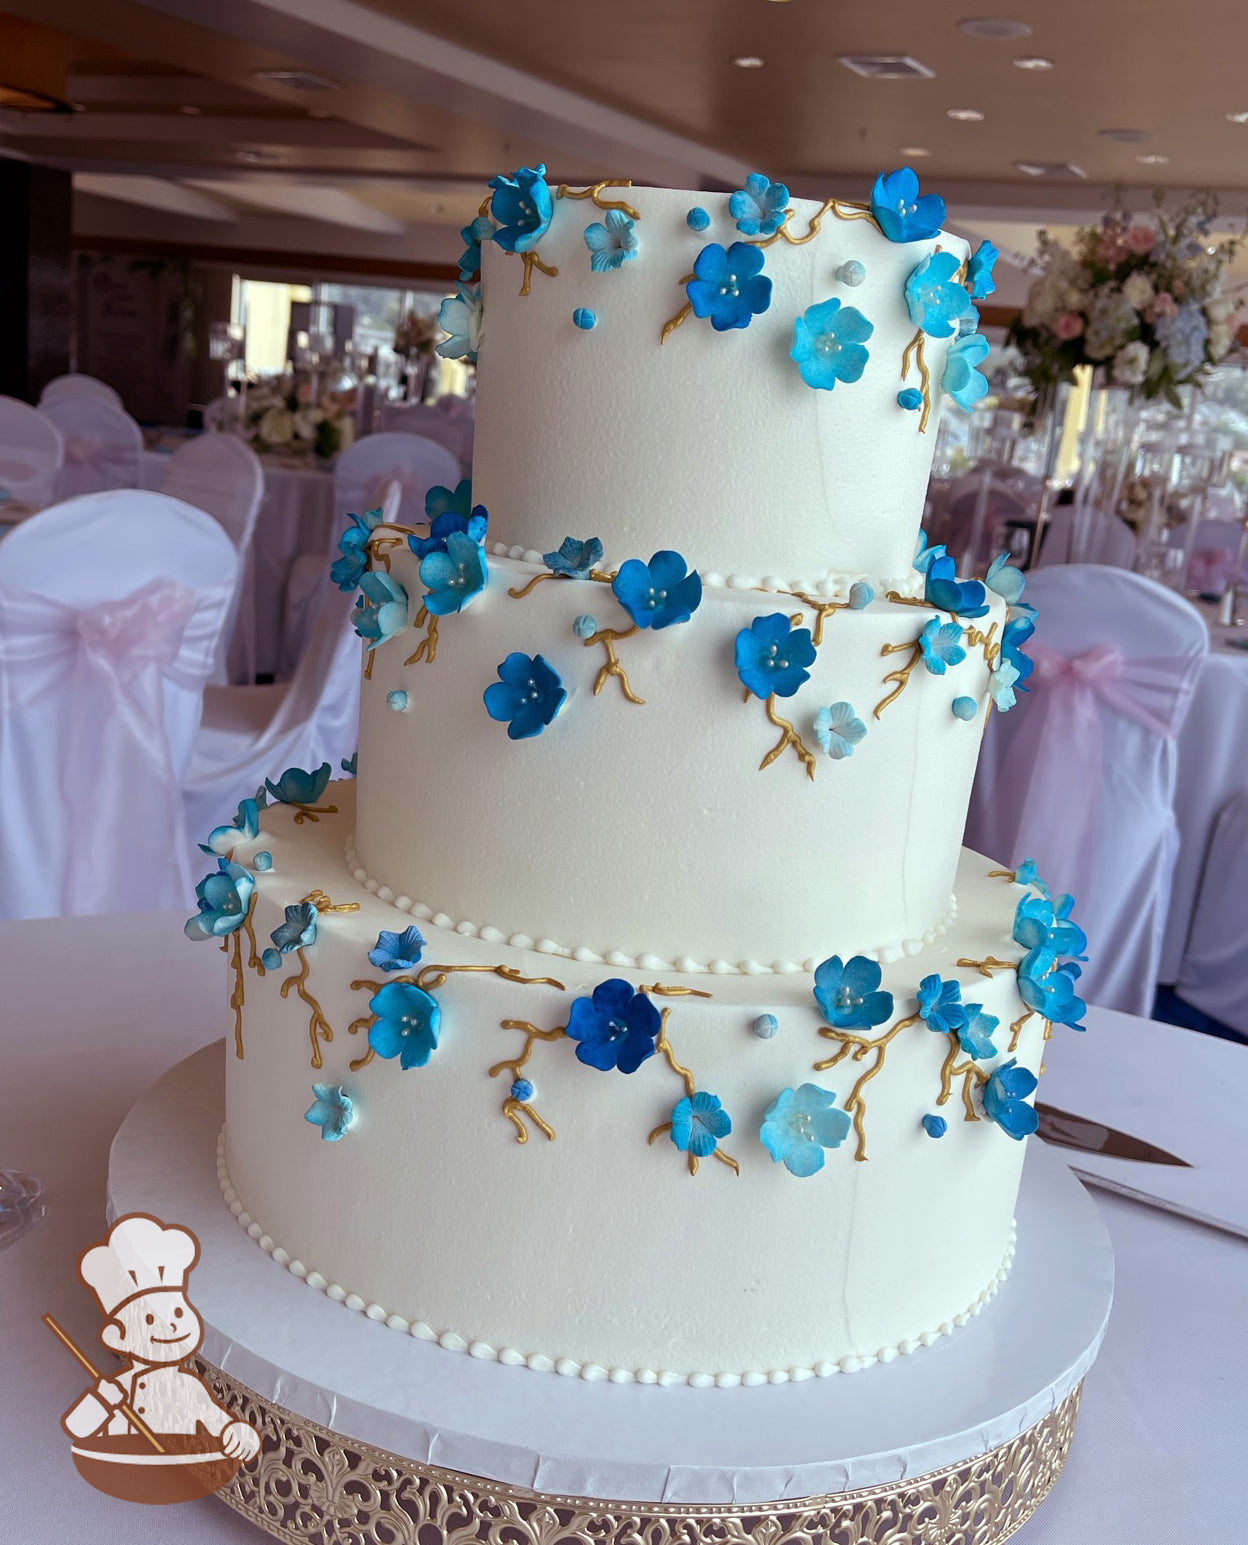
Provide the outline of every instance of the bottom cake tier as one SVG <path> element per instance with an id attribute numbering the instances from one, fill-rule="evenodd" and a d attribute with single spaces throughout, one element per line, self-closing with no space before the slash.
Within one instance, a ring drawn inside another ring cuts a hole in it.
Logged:
<path id="1" fill-rule="evenodd" d="M 222 941 L 228 971 L 227 1118 L 219 1159 L 226 1202 L 275 1261 L 351 1308 L 448 1348 L 532 1369 L 623 1382 L 739 1385 L 855 1370 L 930 1343 L 981 1310 L 1009 1266 L 1030 1081 L 1020 1070 L 1038 1074 L 1048 1025 L 1019 999 L 1014 914 L 1030 890 L 968 851 L 957 874 L 957 916 L 942 937 L 880 968 L 865 959 L 789 974 L 686 974 L 611 967 L 463 935 L 365 888 L 348 865 L 355 790 L 332 784 L 319 813 L 277 806 L 261 811 L 259 836 L 233 847 L 231 868 L 243 921 L 225 908 Z"/>

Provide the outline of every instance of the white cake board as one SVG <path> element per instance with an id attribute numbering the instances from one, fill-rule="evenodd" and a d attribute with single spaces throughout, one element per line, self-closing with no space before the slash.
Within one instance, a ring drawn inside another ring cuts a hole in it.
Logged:
<path id="1" fill-rule="evenodd" d="M 413 1338 L 333 1302 L 274 1262 L 240 1227 L 222 1199 L 214 1159 L 223 1116 L 224 1044 L 216 1042 L 173 1068 L 136 1103 L 113 1141 L 109 1179 L 109 1217 L 139 1210 L 194 1229 L 203 1247 L 190 1287 L 205 1324 L 202 1358 L 282 1411 L 411 1461 L 545 1494 L 672 1505 L 771 1503 L 888 1486 L 973 1460 L 1025 1434 L 1072 1397 L 1099 1350 L 1111 1303 L 1113 1272 L 1111 1246 L 1096 1207 L 1058 1155 L 1031 1140 L 1019 1198 L 1017 1251 L 1012 1270 L 986 1311 L 953 1334 L 888 1365 L 780 1386 L 704 1390 L 599 1384 L 482 1361 Z M 801 1241 L 794 1241 L 793 1268 L 804 1269 Z"/>

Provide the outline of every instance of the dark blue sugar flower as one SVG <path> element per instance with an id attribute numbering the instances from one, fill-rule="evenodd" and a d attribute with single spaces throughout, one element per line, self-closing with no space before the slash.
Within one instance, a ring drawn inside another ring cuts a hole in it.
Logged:
<path id="1" fill-rule="evenodd" d="M 993 294 L 996 288 L 993 272 L 999 254 L 992 241 L 984 240 L 969 259 L 967 278 L 971 285 L 971 295 L 975 300 L 983 299 Z"/>
<path id="2" fill-rule="evenodd" d="M 330 764 L 326 762 L 311 772 L 296 768 L 286 769 L 276 783 L 266 779 L 265 787 L 275 802 L 296 805 L 315 805 L 323 795 L 329 783 L 331 771 Z"/>
<path id="3" fill-rule="evenodd" d="M 608 979 L 597 986 L 590 997 L 578 997 L 572 1004 L 566 1029 L 567 1036 L 578 1043 L 575 1056 L 583 1063 L 603 1071 L 615 1069 L 629 1075 L 654 1053 L 661 1028 L 661 1016 L 651 999 L 621 979 Z"/>
<path id="4" fill-rule="evenodd" d="M 991 349 L 987 339 L 977 332 L 958 337 L 949 347 L 942 377 L 942 388 L 959 406 L 968 411 L 989 392 L 987 379 L 977 368 L 987 357 Z"/>
<path id="5" fill-rule="evenodd" d="M 491 213 L 498 226 L 492 235 L 497 244 L 506 251 L 521 254 L 532 250 L 546 232 L 552 218 L 553 206 L 550 190 L 545 181 L 546 167 L 540 162 L 535 168 L 522 167 L 510 176 L 500 175 L 491 179 L 488 186 L 493 190 Z"/>
<path id="6" fill-rule="evenodd" d="M 405 588 L 388 573 L 370 571 L 363 575 L 360 583 L 361 591 L 351 617 L 355 630 L 366 642 L 370 651 L 394 636 L 406 627 L 409 619 L 409 599 Z"/>
<path id="7" fill-rule="evenodd" d="M 787 1088 L 780 1093 L 766 1111 L 760 1130 L 760 1140 L 774 1161 L 782 1164 L 796 1177 L 805 1178 L 819 1171 L 825 1164 L 824 1148 L 838 1148 L 851 1129 L 851 1119 L 847 1112 L 835 1106 L 836 1095 L 808 1082 L 795 1089 Z"/>
<path id="8" fill-rule="evenodd" d="M 959 983 L 953 980 L 942 980 L 938 974 L 931 974 L 921 981 L 917 993 L 919 1014 L 930 1030 L 941 1033 L 958 1030 L 965 1026 L 968 1016 L 968 1007 L 961 1002 L 961 988 Z"/>
<path id="9" fill-rule="evenodd" d="M 738 632 L 735 644 L 735 664 L 740 681 L 751 693 L 764 700 L 773 695 L 791 698 L 809 677 L 808 666 L 814 662 L 816 652 L 810 629 L 793 627 L 789 617 L 781 612 L 753 619 L 749 627 Z"/>
<path id="10" fill-rule="evenodd" d="M 621 567 L 610 588 L 637 628 L 658 630 L 688 621 L 699 606 L 702 598 L 702 581 L 697 571 L 688 572 L 685 559 L 676 551 L 662 550 L 652 555 L 648 564 L 638 559 L 627 560 Z"/>
<path id="11" fill-rule="evenodd" d="M 564 704 L 567 694 L 558 675 L 540 654 L 532 657 L 516 650 L 497 667 L 500 680 L 487 687 L 484 694 L 485 705 L 491 718 L 508 723 L 508 736 L 514 740 L 538 735 L 550 724 Z"/>
<path id="12" fill-rule="evenodd" d="M 370 1001 L 369 1009 L 377 1018 L 368 1033 L 369 1045 L 378 1056 L 389 1059 L 398 1056 L 402 1070 L 424 1066 L 437 1048 L 440 1022 L 440 1007 L 431 995 L 415 985 L 396 981 L 385 984 Z"/>
<path id="13" fill-rule="evenodd" d="M 564 539 L 558 550 L 543 554 L 543 562 L 554 573 L 577 579 L 587 579 L 602 558 L 604 549 L 601 541 L 595 537 L 583 541 L 569 536 Z"/>
<path id="14" fill-rule="evenodd" d="M 814 996 L 826 1021 L 837 1029 L 866 1029 L 885 1022 L 893 1014 L 894 1000 L 890 992 L 880 990 L 882 972 L 878 963 L 863 956 L 857 956 L 844 963 L 839 956 L 833 956 L 820 964 L 814 974 Z"/>
<path id="15" fill-rule="evenodd" d="M 837 297 L 810 306 L 795 322 L 790 356 L 798 365 L 804 382 L 814 389 L 833 390 L 837 382 L 852 383 L 860 379 L 868 361 L 869 351 L 865 345 L 874 332 L 873 324 L 855 307 L 843 305 Z"/>
<path id="16" fill-rule="evenodd" d="M 985 587 L 981 582 L 973 580 L 960 582 L 956 579 L 956 563 L 952 556 L 942 555 L 932 559 L 926 571 L 924 600 L 938 608 L 971 619 L 986 616 L 990 608 L 987 603 Z"/>
<path id="17" fill-rule="evenodd" d="M 729 211 L 739 231 L 745 236 L 772 236 L 782 226 L 790 197 L 788 187 L 781 183 L 773 183 L 764 174 L 754 173 L 747 177 L 744 187 L 734 192 L 729 200 Z"/>
<path id="18" fill-rule="evenodd" d="M 943 1137 L 947 1130 L 947 1123 L 944 1117 L 933 1114 L 925 1114 L 922 1118 L 921 1124 L 923 1129 L 930 1138 L 937 1139 Z"/>
<path id="19" fill-rule="evenodd" d="M 447 513 L 457 514 L 467 520 L 472 508 L 471 491 L 471 479 L 463 478 L 453 491 L 444 485 L 435 485 L 427 491 L 424 505 L 426 521 L 432 522 L 440 515 Z"/>
<path id="20" fill-rule="evenodd" d="M 465 532 L 454 531 L 447 536 L 445 550 L 429 552 L 420 562 L 419 575 L 428 590 L 423 602 L 431 615 L 439 617 L 461 612 L 486 588 L 487 566 L 482 546 Z"/>
<path id="21" fill-rule="evenodd" d="M 316 941 L 318 910 L 311 902 L 304 902 L 285 906 L 285 921 L 270 934 L 272 941 L 281 954 L 289 953 L 312 945 Z"/>
<path id="22" fill-rule="evenodd" d="M 764 313 L 770 305 L 772 286 L 770 279 L 762 275 L 764 257 L 761 248 L 735 241 L 727 250 L 718 243 L 709 244 L 699 253 L 694 265 L 694 278 L 686 283 L 686 294 L 696 316 L 710 319 L 714 329 L 718 331 L 746 328 L 754 315 Z"/>
<path id="23" fill-rule="evenodd" d="M 428 490 L 425 501 L 425 515 L 430 524 L 430 533 L 425 537 L 409 536 L 409 546 L 417 557 L 423 558 L 432 552 L 445 552 L 448 538 L 454 532 L 464 533 L 479 543 L 483 543 L 488 527 L 488 513 L 483 505 L 471 505 L 471 482 L 464 478 L 453 491 L 441 485 Z"/>
<path id="24" fill-rule="evenodd" d="M 226 855 L 241 842 L 254 840 L 258 834 L 258 807 L 255 799 L 246 799 L 240 802 L 233 823 L 215 828 L 210 834 L 207 844 L 199 844 L 201 851 L 216 856 Z"/>
<path id="25" fill-rule="evenodd" d="M 889 241 L 900 243 L 922 240 L 938 235 L 946 213 L 944 200 L 938 195 L 920 195 L 918 176 L 909 168 L 901 168 L 877 177 L 871 193 L 871 211 L 881 230 Z"/>
<path id="26" fill-rule="evenodd" d="M 378 508 L 367 511 L 363 516 L 349 514 L 350 524 L 339 539 L 338 545 L 341 556 L 331 565 L 331 579 L 340 591 L 349 592 L 357 588 L 369 562 L 367 544 L 372 533 L 382 522 L 382 510 Z"/>
<path id="27" fill-rule="evenodd" d="M 305 1113 L 305 1121 L 320 1126 L 322 1140 L 336 1141 L 341 1139 L 354 1122 L 353 1101 L 340 1086 L 313 1084 L 314 1102 Z"/>
<path id="28" fill-rule="evenodd" d="M 493 234 L 493 225 L 488 216 L 479 215 L 468 225 L 460 229 L 460 235 L 466 246 L 464 253 L 460 256 L 458 279 L 464 283 L 469 282 L 478 275 L 481 265 L 481 242 L 491 239 Z"/>
<path id="29" fill-rule="evenodd" d="M 945 556 L 947 551 L 944 544 L 928 545 L 926 532 L 920 527 L 913 565 L 918 572 L 926 574 L 934 561 Z"/>
<path id="30" fill-rule="evenodd" d="M 633 220 L 622 210 L 614 209 L 607 212 L 605 222 L 596 222 L 587 226 L 584 232 L 585 243 L 591 255 L 591 271 L 596 272 L 608 272 L 619 268 L 624 262 L 637 257 L 639 244 Z"/>
<path id="31" fill-rule="evenodd" d="M 1067 893 L 1053 899 L 1029 894 L 1020 901 L 1016 910 L 1013 927 L 1013 939 L 1027 950 L 1050 949 L 1058 955 L 1084 958 L 1087 941 L 1082 929 L 1069 918 L 1074 902 Z"/>
<path id="32" fill-rule="evenodd" d="M 416 926 L 410 926 L 401 933 L 388 930 L 380 930 L 375 946 L 368 953 L 369 962 L 375 967 L 385 972 L 410 971 L 421 961 L 425 940 Z"/>
<path id="33" fill-rule="evenodd" d="M 939 618 L 932 618 L 924 627 L 919 638 L 921 654 L 926 669 L 931 673 L 938 676 L 945 674 L 947 668 L 961 663 L 966 657 L 966 651 L 961 644 L 963 630 L 959 624 L 952 622 L 942 624 Z"/>
<path id="34" fill-rule="evenodd" d="M 982 1004 L 965 1004 L 966 1023 L 957 1030 L 960 1048 L 975 1060 L 985 1060 L 997 1054 L 991 1036 L 1000 1023 L 998 1018 L 983 1011 Z"/>
<path id="35" fill-rule="evenodd" d="M 1020 1140 L 1037 1130 L 1038 1117 L 1033 1107 L 1026 1103 L 1026 1099 L 1037 1088 L 1037 1079 L 1028 1069 L 1017 1065 L 1016 1059 L 1011 1059 L 992 1073 L 983 1088 L 982 1101 L 985 1114 L 1013 1139 Z"/>
<path id="36" fill-rule="evenodd" d="M 1016 684 L 1021 690 L 1027 690 L 1023 685 L 1033 671 L 1033 661 L 1024 651 L 1024 646 L 1034 633 L 1035 627 L 1033 618 L 1027 614 L 1009 618 L 1002 630 L 1000 658 L 1008 662 L 1018 673 Z"/>
<path id="37" fill-rule="evenodd" d="M 951 337 L 956 333 L 958 320 L 970 310 L 971 302 L 966 290 L 954 277 L 961 265 L 954 253 L 938 251 L 927 255 L 913 271 L 907 280 L 904 292 L 909 315 L 914 324 L 929 336 L 937 338 Z"/>
<path id="38" fill-rule="evenodd" d="M 679 1150 L 699 1159 L 706 1158 L 714 1152 L 720 1139 L 730 1134 L 732 1129 L 731 1120 L 717 1096 L 699 1091 L 680 1100 L 671 1112 L 671 1140 Z"/>
<path id="39" fill-rule="evenodd" d="M 193 941 L 212 938 L 221 938 L 237 930 L 247 918 L 252 902 L 255 884 L 253 877 L 247 869 L 224 858 L 219 858 L 217 871 L 209 875 L 196 886 L 199 911 L 184 924 L 185 935 Z"/>

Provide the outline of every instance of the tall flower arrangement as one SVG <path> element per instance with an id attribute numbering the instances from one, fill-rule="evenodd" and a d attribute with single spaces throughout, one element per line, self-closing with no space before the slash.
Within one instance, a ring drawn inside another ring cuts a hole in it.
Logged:
<path id="1" fill-rule="evenodd" d="M 1043 231 L 1034 265 L 1039 272 L 1020 316 L 1011 326 L 1010 339 L 1023 355 L 1025 372 L 1042 396 L 1058 382 L 1070 380 L 1077 365 L 1105 368 L 1109 382 L 1179 406 L 1178 387 L 1201 382 L 1210 366 L 1227 356 L 1234 341 L 1236 300 L 1222 292 L 1224 271 L 1242 243 L 1239 235 L 1214 244 L 1209 237 L 1218 207 L 1211 193 L 1194 194 L 1168 216 L 1157 193 L 1152 216 L 1138 220 L 1117 202 L 1098 224 L 1078 229 L 1072 251 Z"/>
<path id="2" fill-rule="evenodd" d="M 290 454 L 307 453 L 329 459 L 351 444 L 355 436 L 355 422 L 350 404 L 329 393 L 313 400 L 313 384 L 308 376 L 273 378 L 253 388 L 247 394 L 245 436 L 256 451 Z"/>
<path id="3" fill-rule="evenodd" d="M 422 357 L 431 356 L 435 344 L 442 335 L 436 314 L 420 314 L 410 309 L 397 325 L 393 347 L 395 352 L 404 355 L 415 353 Z"/>

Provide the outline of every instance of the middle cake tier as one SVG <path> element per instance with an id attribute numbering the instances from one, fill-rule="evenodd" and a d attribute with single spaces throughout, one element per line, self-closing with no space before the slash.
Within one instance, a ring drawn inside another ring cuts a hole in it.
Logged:
<path id="1" fill-rule="evenodd" d="M 402 594 L 410 620 L 374 649 L 362 691 L 358 811 L 350 867 L 403 909 L 474 936 L 589 961 L 687 971 L 809 971 L 830 949 L 891 959 L 940 933 L 951 914 L 953 881 L 988 700 L 988 663 L 1006 608 L 993 596 L 991 614 L 971 624 L 914 602 L 814 597 L 708 587 L 686 625 L 635 631 L 608 584 L 555 578 L 541 565 L 490 555 L 488 585 L 463 614 L 422 620 L 419 560 L 404 547 L 392 550 L 389 583 Z"/>

